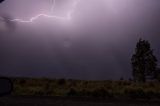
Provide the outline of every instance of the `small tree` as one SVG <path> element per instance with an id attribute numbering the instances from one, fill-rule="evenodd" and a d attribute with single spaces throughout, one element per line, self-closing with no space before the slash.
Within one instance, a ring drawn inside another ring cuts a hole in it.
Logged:
<path id="1" fill-rule="evenodd" d="M 157 60 L 155 56 L 153 55 L 153 51 L 150 47 L 150 43 L 148 41 L 140 39 L 136 46 L 135 53 L 132 57 L 131 60 L 133 72 L 132 72 L 134 80 L 136 81 L 140 81 L 145 82 L 147 77 L 154 78 L 154 79 L 157 78 L 156 68 L 157 66 Z"/>

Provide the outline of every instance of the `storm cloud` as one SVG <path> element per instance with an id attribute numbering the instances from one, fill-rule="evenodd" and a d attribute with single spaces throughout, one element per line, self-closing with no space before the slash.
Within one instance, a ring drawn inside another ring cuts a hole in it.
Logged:
<path id="1" fill-rule="evenodd" d="M 131 77 L 131 70 L 130 59 L 134 51 L 136 43 L 140 38 L 149 40 L 156 56 L 160 61 L 160 41 L 159 43 L 160 35 L 160 0 L 80 0 L 73 12 L 71 20 L 58 20 L 53 18 L 41 17 L 36 20 L 32 23 L 27 23 L 15 22 L 11 23 L 12 27 L 8 27 L 5 21 L 0 22 L 0 75 L 9 76 L 45 77 L 62 78 L 87 79 L 99 80 L 104 79 L 119 79 L 120 77 L 129 78 Z M 3 19 L 14 19 L 18 18 L 27 20 L 36 15 L 41 13 L 49 15 L 55 15 L 61 17 L 65 17 L 69 11 L 73 10 L 72 6 L 73 0 L 55 0 L 56 4 L 51 12 L 52 4 L 52 0 L 7 0 L 2 4 L 0 6 L 1 17 L 8 16 Z"/>

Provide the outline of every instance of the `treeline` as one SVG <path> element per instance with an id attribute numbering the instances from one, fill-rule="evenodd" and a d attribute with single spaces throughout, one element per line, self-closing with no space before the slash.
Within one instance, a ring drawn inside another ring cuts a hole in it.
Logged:
<path id="1" fill-rule="evenodd" d="M 113 81 L 109 80 L 105 81 L 89 81 L 77 80 L 67 79 L 69 80 L 63 79 L 49 79 L 43 78 L 39 79 L 19 78 L 13 78 L 12 80 L 14 83 L 14 93 L 13 91 L 12 95 L 28 95 L 47 96 L 81 96 L 88 97 L 107 98 L 132 98 L 154 99 L 160 99 L 160 85 L 158 81 L 142 83 L 140 82 L 128 81 L 122 80 L 124 81 Z"/>

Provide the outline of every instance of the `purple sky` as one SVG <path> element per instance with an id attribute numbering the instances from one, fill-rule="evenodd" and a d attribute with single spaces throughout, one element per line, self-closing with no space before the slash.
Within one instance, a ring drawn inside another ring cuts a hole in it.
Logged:
<path id="1" fill-rule="evenodd" d="M 135 48 L 136 42 L 141 38 L 149 40 L 156 56 L 160 61 L 160 19 L 160 0 L 80 0 L 76 6 L 73 5 L 75 0 L 56 0 L 53 10 L 52 7 L 52 0 L 6 0 L 4 3 L 0 4 L 0 13 L 1 17 L 0 28 L 0 75 L 11 76 L 47 77 L 59 78 L 90 79 L 118 79 L 121 77 L 127 78 L 131 77 L 131 69 L 130 60 Z M 15 21 L 14 22 L 8 21 L 4 22 L 2 19 L 11 20 L 16 19 L 27 20 L 39 14 L 45 14 L 49 16 L 66 17 L 71 12 L 71 20 L 64 20 L 42 16 L 30 23 L 27 23 Z"/>

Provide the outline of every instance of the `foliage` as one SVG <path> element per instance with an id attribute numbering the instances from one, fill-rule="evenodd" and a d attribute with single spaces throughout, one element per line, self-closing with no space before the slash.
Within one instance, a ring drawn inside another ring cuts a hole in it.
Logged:
<path id="1" fill-rule="evenodd" d="M 139 81 L 145 82 L 147 77 L 154 78 L 154 79 L 157 78 L 157 74 L 156 70 L 157 64 L 157 60 L 155 56 L 153 55 L 153 51 L 150 46 L 150 43 L 148 41 L 140 39 L 136 46 L 135 53 L 132 57 L 131 60 L 133 72 L 133 76 L 134 80 Z"/>
<path id="2" fill-rule="evenodd" d="M 102 98 L 122 98 L 120 97 L 129 98 L 143 98 L 147 99 L 154 98 L 160 98 L 160 84 L 158 81 L 152 82 L 151 81 L 149 82 L 143 83 L 131 81 L 119 80 L 121 81 L 112 81 L 108 80 L 104 81 L 91 81 L 75 80 L 71 80 L 59 79 L 49 79 L 43 78 L 39 79 L 23 78 L 12 78 L 12 80 L 14 83 L 14 90 L 13 95 L 31 95 L 50 96 L 80 96 Z M 59 83 L 60 81 L 64 82 L 66 83 Z M 24 82 L 26 83 L 21 83 Z"/>

